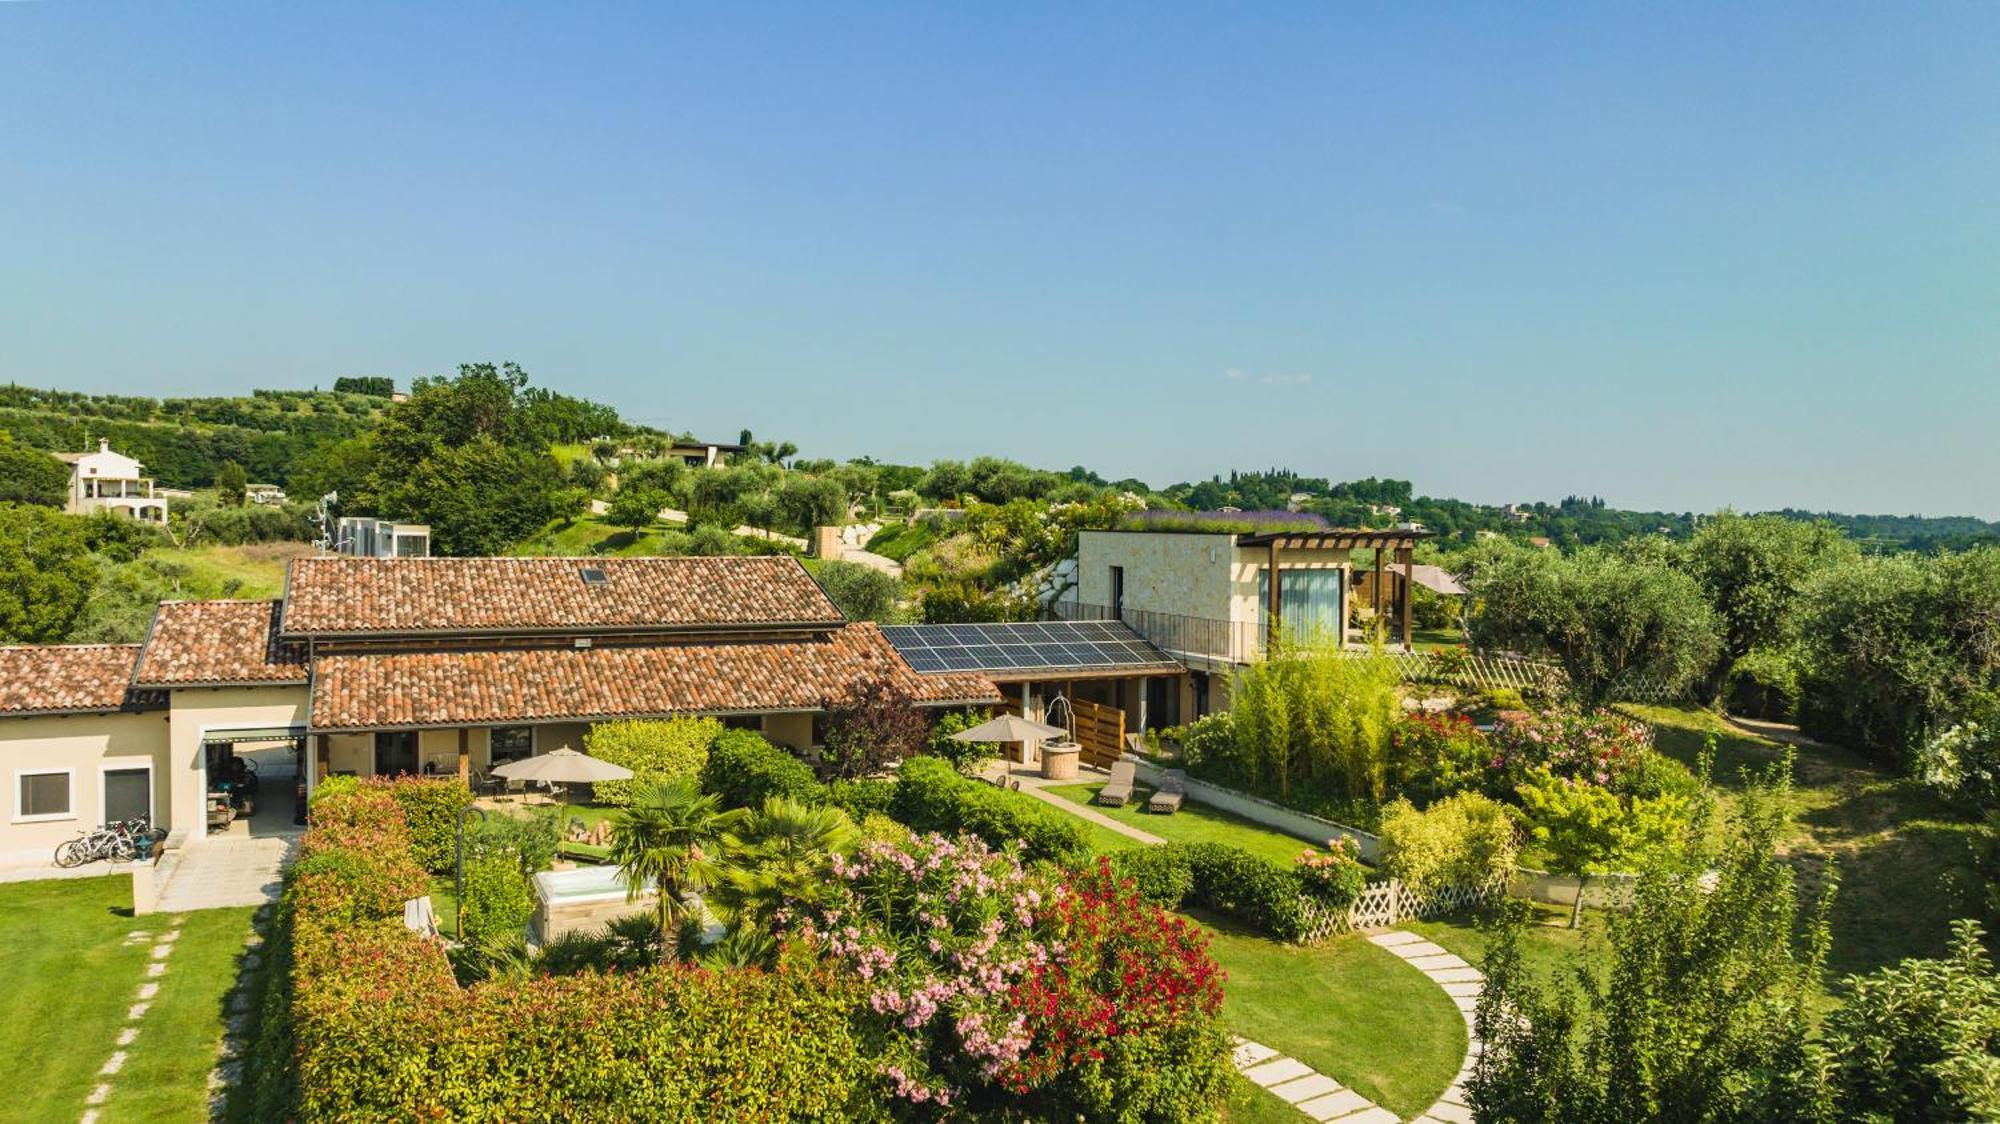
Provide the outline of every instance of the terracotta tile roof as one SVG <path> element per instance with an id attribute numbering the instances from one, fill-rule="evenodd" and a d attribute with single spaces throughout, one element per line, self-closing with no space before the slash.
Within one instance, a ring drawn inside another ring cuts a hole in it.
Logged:
<path id="1" fill-rule="evenodd" d="M 0 714 L 24 714 L 119 710 L 127 704 L 133 669 L 140 651 L 139 645 L 53 645 L 0 647 Z"/>
<path id="2" fill-rule="evenodd" d="M 876 675 L 887 675 L 920 703 L 996 703 L 1000 696 L 991 683 L 978 676 L 920 676 L 911 671 L 873 624 L 855 624 L 827 639 L 664 644 L 650 646 L 322 655 L 316 661 L 310 724 L 314 731 L 739 712 L 810 710 Z"/>
<path id="3" fill-rule="evenodd" d="M 283 603 L 275 601 L 161 601 L 154 616 L 134 680 L 139 686 L 158 687 L 200 684 L 305 683 L 308 678 L 304 645 L 278 640 Z"/>
<path id="4" fill-rule="evenodd" d="M 503 633 L 554 631 L 670 630 L 738 625 L 838 625 L 845 619 L 796 559 L 780 556 L 636 558 L 476 558 L 378 559 L 339 556 L 294 559 L 289 574 L 284 623 L 286 635 Z M 602 584 L 587 583 L 580 573 L 587 569 L 604 573 Z"/>

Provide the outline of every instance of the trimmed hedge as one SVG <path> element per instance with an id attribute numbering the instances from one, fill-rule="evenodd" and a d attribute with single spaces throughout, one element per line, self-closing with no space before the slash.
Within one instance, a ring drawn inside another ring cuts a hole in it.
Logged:
<path id="1" fill-rule="evenodd" d="M 405 776 L 392 779 L 370 779 L 362 782 L 362 787 L 380 787 L 387 790 L 401 809 L 410 837 L 413 856 L 419 865 L 433 873 L 445 873 L 453 868 L 457 820 L 462 811 L 473 803 L 474 796 L 467 785 L 456 777 L 440 778 Z"/>
<path id="2" fill-rule="evenodd" d="M 901 764 L 890 809 L 895 818 L 917 831 L 951 834 L 970 831 L 998 849 L 1019 841 L 1025 845 L 1026 858 L 1048 860 L 1067 866 L 1079 866 L 1091 857 L 1090 838 L 1079 820 L 1023 794 L 994 787 L 963 777 L 948 763 L 937 758 L 914 757 Z"/>
<path id="3" fill-rule="evenodd" d="M 421 894 L 426 879 L 410 858 L 411 836 L 393 797 L 378 789 L 350 789 L 314 803 L 315 825 L 302 842 L 303 857 L 290 873 L 270 939 L 273 972 L 251 1066 L 249 1096 L 257 1119 L 335 1120 L 877 1120 L 884 1112 L 868 1093 L 877 1059 L 854 1032 L 858 985 L 820 966 L 786 957 L 775 971 L 711 971 L 678 965 L 632 973 L 490 981 L 470 990 L 458 987 L 440 945 L 411 934 L 399 923 L 403 896 Z"/>
<path id="4" fill-rule="evenodd" d="M 754 731 L 724 730 L 710 749 L 708 759 L 700 774 L 700 789 L 718 796 L 726 807 L 759 808 L 768 796 L 784 796 L 812 803 L 822 803 L 825 799 L 823 788 L 809 766 L 787 750 L 774 745 Z"/>
<path id="5" fill-rule="evenodd" d="M 824 797 L 826 802 L 845 811 L 857 824 L 871 814 L 888 814 L 892 805 L 897 782 L 887 779 L 871 778 L 867 779 L 834 781 L 825 786 Z"/>
<path id="6" fill-rule="evenodd" d="M 1116 873 L 1133 879 L 1139 892 L 1148 900 L 1170 910 L 1187 902 L 1229 916 L 1278 940 L 1299 941 L 1309 934 L 1304 881 L 1295 871 L 1282 869 L 1241 848 L 1219 843 L 1173 843 L 1121 852 L 1111 858 Z"/>
<path id="7" fill-rule="evenodd" d="M 667 720 L 624 720 L 597 723 L 583 738 L 583 751 L 589 755 L 630 769 L 634 775 L 630 780 L 598 782 L 592 786 L 593 799 L 600 804 L 626 806 L 636 791 L 665 781 L 682 778 L 693 779 L 702 772 L 712 746 L 725 730 L 721 722 L 713 718 L 683 718 Z"/>
<path id="8" fill-rule="evenodd" d="M 463 897 L 458 904 L 460 922 L 466 941 L 481 944 L 520 937 L 533 914 L 536 902 L 533 884 L 521 869 L 518 857 L 505 853 L 488 853 L 468 860 L 465 868 Z"/>

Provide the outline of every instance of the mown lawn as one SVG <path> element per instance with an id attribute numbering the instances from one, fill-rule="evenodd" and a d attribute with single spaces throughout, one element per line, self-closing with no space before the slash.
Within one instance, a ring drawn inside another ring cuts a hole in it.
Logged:
<path id="1" fill-rule="evenodd" d="M 1095 794 L 1103 787 L 1101 783 L 1051 786 L 1046 790 L 1079 805 L 1085 805 L 1114 819 L 1173 842 L 1218 842 L 1240 847 L 1288 870 L 1297 856 L 1312 846 L 1294 837 L 1270 829 L 1223 810 L 1189 800 L 1174 814 L 1152 814 L 1143 809 L 1151 790 L 1135 786 L 1135 799 L 1119 809 L 1092 805 Z M 1135 843 L 1127 838 L 1126 846 Z"/>
<path id="2" fill-rule="evenodd" d="M 1801 889 L 1816 894 L 1829 862 L 1837 864 L 1840 882 L 1832 920 L 1834 938 L 1828 966 L 1834 975 L 1867 971 L 1913 956 L 1935 957 L 1945 953 L 1952 918 L 1980 915 L 1983 884 L 1973 860 L 1977 826 L 1948 807 L 1916 781 L 1895 776 L 1843 749 L 1808 743 L 1795 749 L 1793 810 L 1798 826 L 1787 850 L 1800 872 Z M 1786 745 L 1735 727 L 1714 713 L 1693 707 L 1634 706 L 1621 708 L 1655 726 L 1658 749 L 1693 768 L 1708 735 L 1716 738 L 1714 777 L 1726 816 L 1745 785 L 1745 770 L 1757 771 L 1782 758 Z"/>
<path id="3" fill-rule="evenodd" d="M 174 926 L 170 915 L 132 918 L 129 878 L 109 877 L 0 885 L 0 1045 L 17 1078 L 0 1104 L 0 1121 L 76 1120 L 85 1111 L 85 1097 L 101 1079 L 112 1084 L 111 1096 L 100 1108 L 101 1121 L 180 1121 L 207 1117 L 207 1081 L 224 1033 L 225 1002 L 251 927 L 251 909 L 207 910 L 181 915 L 180 933 L 149 1009 L 137 1023 L 127 1021 L 157 936 Z M 104 1079 L 98 1075 L 127 1025 L 140 1028 L 120 1072 Z M 148 939 L 126 942 L 132 932 L 143 932 Z"/>
<path id="4" fill-rule="evenodd" d="M 584 515 L 571 519 L 560 519 L 552 522 L 534 536 L 511 548 L 507 553 L 528 556 L 648 556 L 664 553 L 661 536 L 664 531 L 679 529 L 663 523 L 642 531 L 610 525 L 594 515 Z"/>
<path id="5" fill-rule="evenodd" d="M 167 569 L 163 572 L 177 572 L 175 596 L 189 598 L 234 598 L 253 599 L 276 598 L 283 594 L 287 565 L 292 558 L 310 554 L 313 550 L 308 544 L 287 542 L 225 546 L 209 546 L 190 548 L 153 548 L 144 553 L 147 560 Z"/>
<path id="6" fill-rule="evenodd" d="M 1212 934 L 1211 952 L 1228 973 L 1223 1016 L 1232 1031 L 1294 1057 L 1407 1118 L 1426 1109 L 1448 1087 L 1462 1064 L 1467 1040 L 1463 1020 L 1445 993 L 1421 973 L 1359 935 L 1348 935 L 1323 946 L 1308 948 L 1271 941 L 1227 920 L 1195 911 L 1195 916 Z"/>

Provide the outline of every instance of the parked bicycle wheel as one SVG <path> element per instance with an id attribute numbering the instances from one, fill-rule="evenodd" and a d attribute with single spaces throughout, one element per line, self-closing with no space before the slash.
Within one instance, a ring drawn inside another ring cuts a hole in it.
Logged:
<path id="1" fill-rule="evenodd" d="M 73 839 L 59 844 L 54 853 L 54 860 L 57 866 L 64 868 L 72 868 L 81 864 L 84 860 L 83 839 Z"/>

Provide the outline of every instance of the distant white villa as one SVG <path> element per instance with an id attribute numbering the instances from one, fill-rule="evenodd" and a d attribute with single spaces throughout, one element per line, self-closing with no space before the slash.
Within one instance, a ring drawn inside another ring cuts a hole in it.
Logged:
<path id="1" fill-rule="evenodd" d="M 140 462 L 109 449 L 108 440 L 101 438 L 96 452 L 58 453 L 56 458 L 70 464 L 71 476 L 64 509 L 73 514 L 87 514 L 100 510 L 107 510 L 145 522 L 162 523 L 166 522 L 168 503 L 166 496 L 155 489 L 153 479 L 145 475 Z"/>

